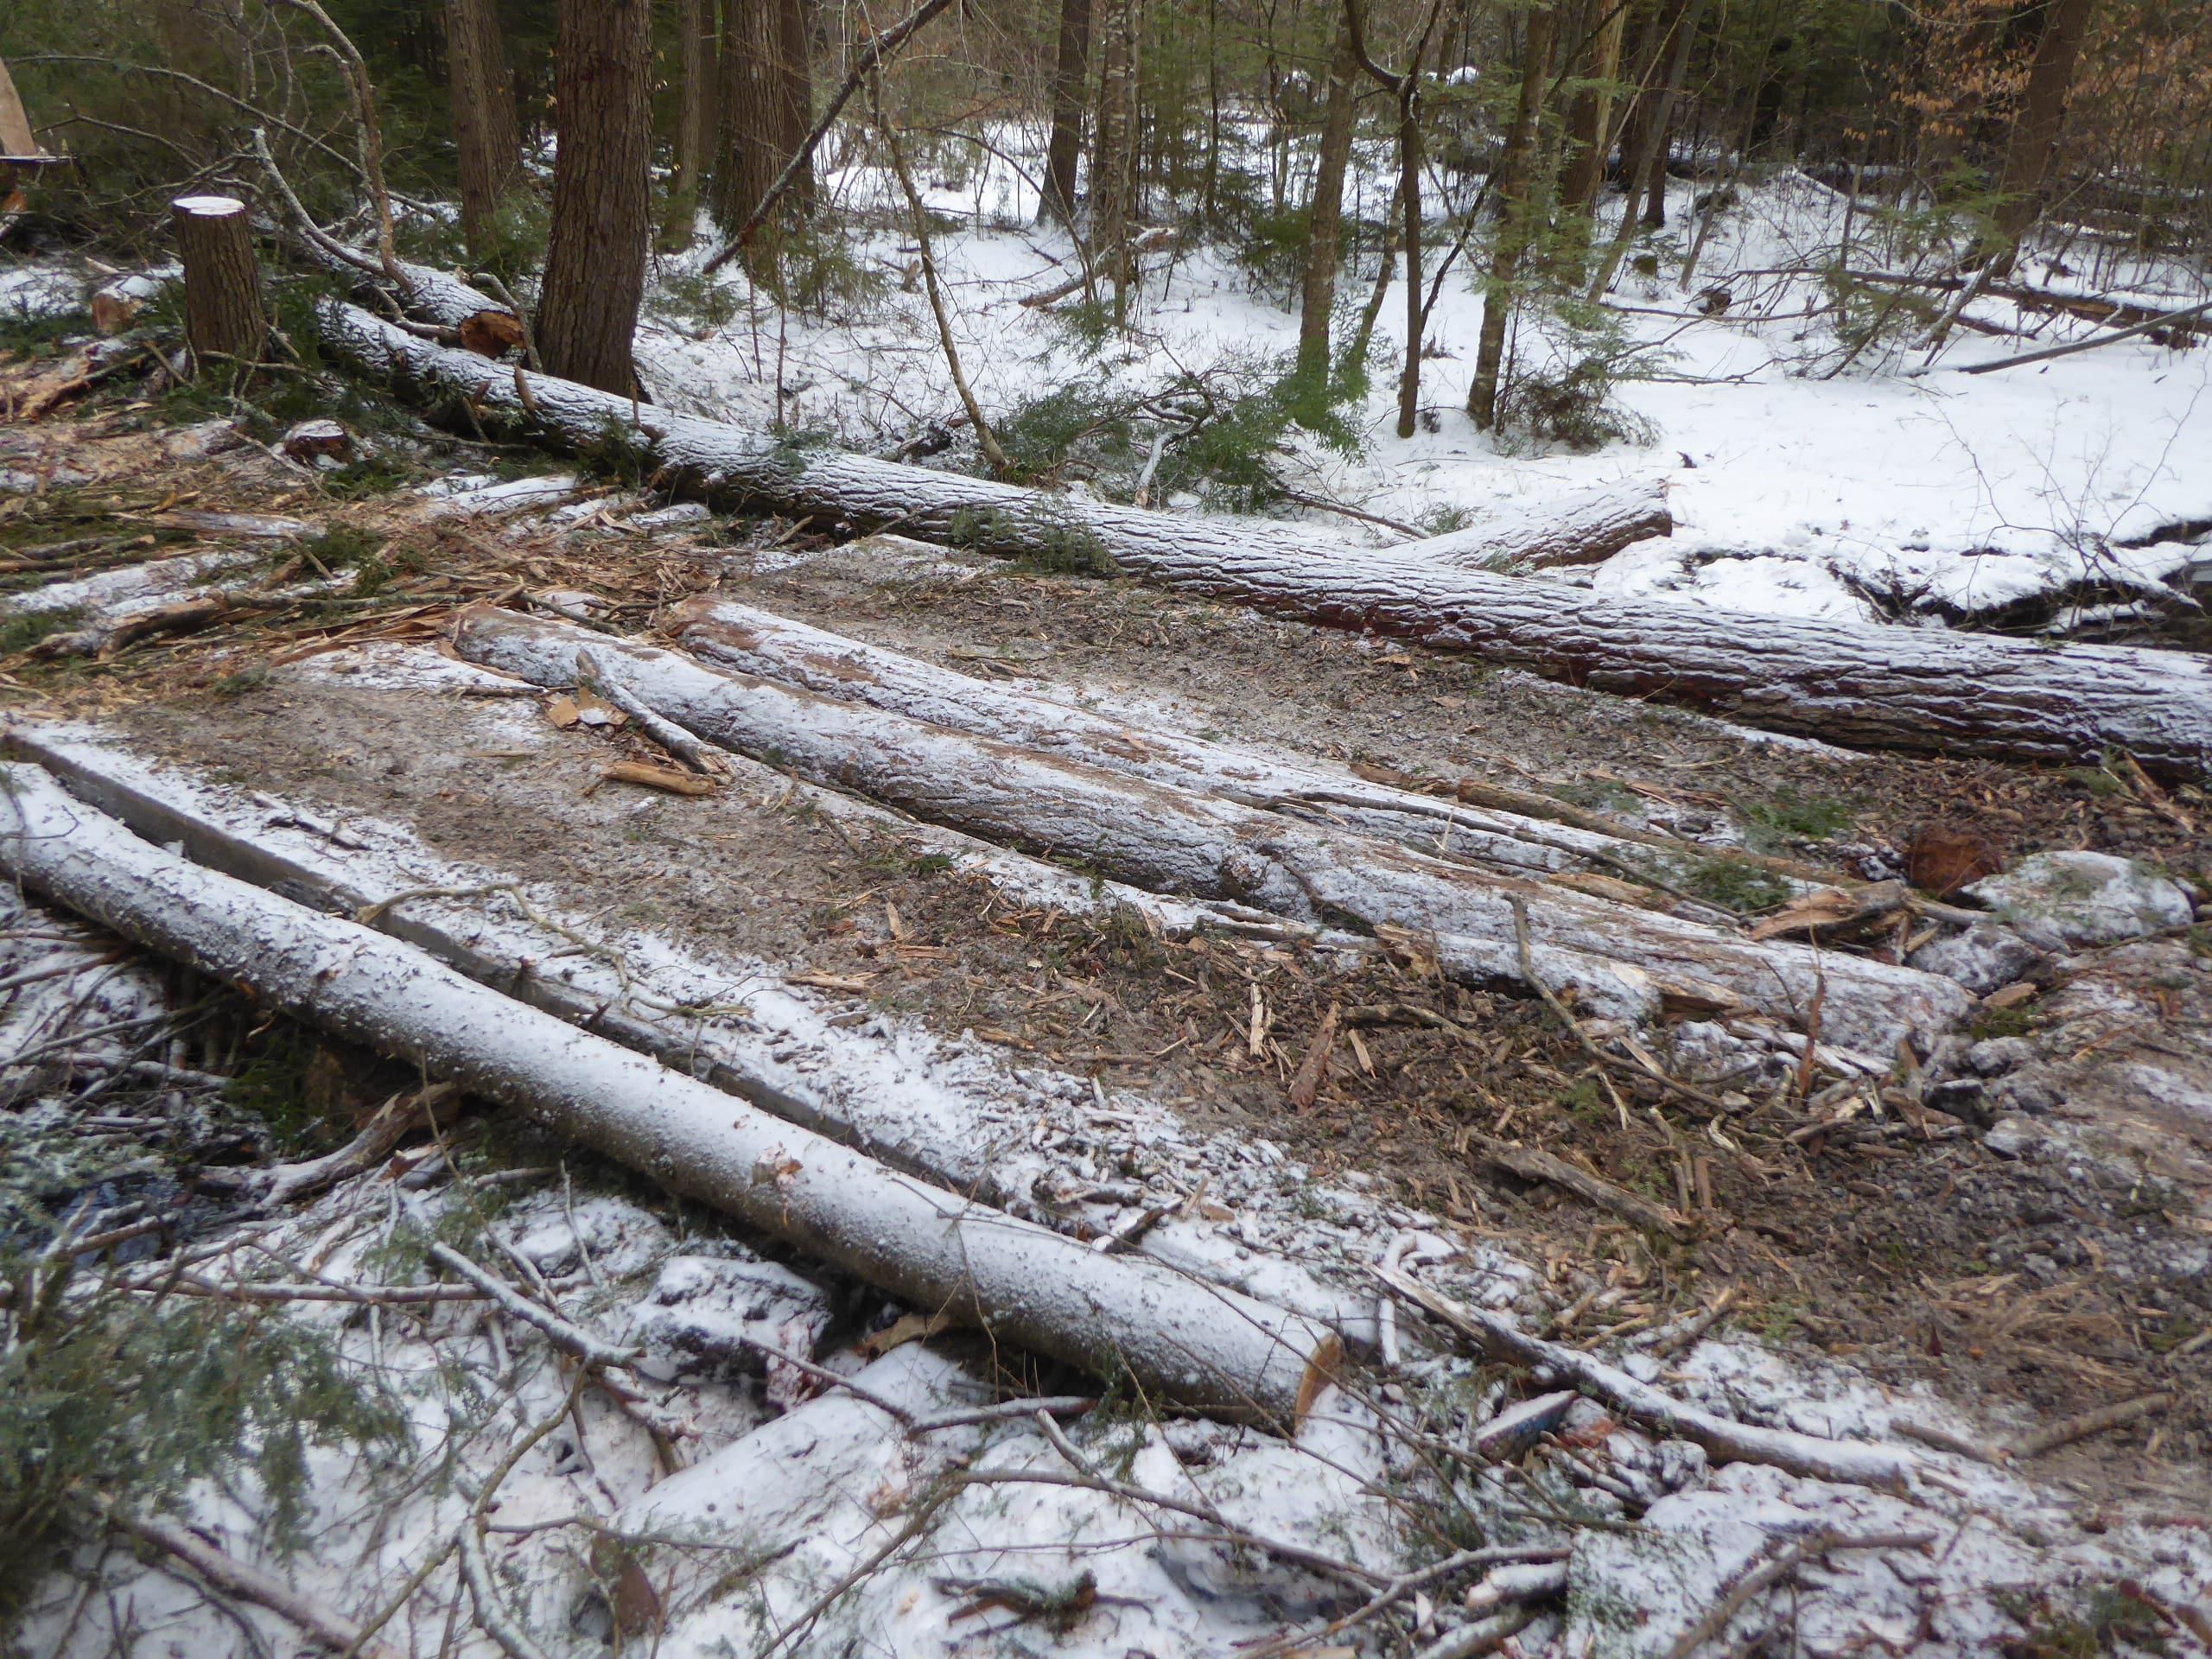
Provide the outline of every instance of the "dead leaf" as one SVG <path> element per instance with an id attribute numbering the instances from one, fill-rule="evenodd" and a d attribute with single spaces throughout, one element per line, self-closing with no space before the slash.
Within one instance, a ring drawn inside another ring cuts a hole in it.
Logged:
<path id="1" fill-rule="evenodd" d="M 944 1310 L 929 1313 L 910 1312 L 881 1331 L 864 1337 L 855 1344 L 862 1353 L 874 1359 L 909 1343 L 932 1338 L 957 1325 L 958 1321 Z"/>
<path id="2" fill-rule="evenodd" d="M 2007 1008 L 2037 996 L 2040 988 L 2031 982 L 2017 980 L 1983 997 L 1981 1007 L 1994 1010 Z"/>
<path id="3" fill-rule="evenodd" d="M 2003 867 L 2002 855 L 1988 837 L 1974 830 L 1942 823 L 1923 824 L 1915 833 L 1905 851 L 1907 879 L 1914 887 L 1942 898 L 1974 881 L 1999 872 Z"/>
<path id="4" fill-rule="evenodd" d="M 578 724 L 581 718 L 581 711 L 575 699 L 567 694 L 556 694 L 547 704 L 545 712 L 550 721 L 561 730 L 571 729 Z"/>

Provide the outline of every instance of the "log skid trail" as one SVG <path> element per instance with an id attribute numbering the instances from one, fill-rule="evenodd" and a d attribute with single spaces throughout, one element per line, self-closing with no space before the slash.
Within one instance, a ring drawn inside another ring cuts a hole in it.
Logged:
<path id="1" fill-rule="evenodd" d="M 2154 773 L 2190 779 L 2212 772 L 2212 663 L 2177 653 L 1770 618 L 1754 623 L 1703 606 L 1617 598 L 1459 567 L 1404 551 L 1359 552 L 1307 531 L 1183 517 L 1038 492 L 830 449 L 782 444 L 722 423 L 640 410 L 631 401 L 446 348 L 334 302 L 316 314 L 327 344 L 346 357 L 418 390 L 517 418 L 561 445 L 629 442 L 666 483 L 709 499 L 742 501 L 861 531 L 890 528 L 1007 556 L 1098 553 L 1122 571 L 1177 590 L 1336 628 L 1382 634 L 1614 695 L 1691 703 L 1754 725 L 1847 745 L 2069 762 L 2122 748 Z"/>

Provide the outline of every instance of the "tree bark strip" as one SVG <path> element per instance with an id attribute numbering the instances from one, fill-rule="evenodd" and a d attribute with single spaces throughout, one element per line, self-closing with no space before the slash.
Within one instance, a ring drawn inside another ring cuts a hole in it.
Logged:
<path id="1" fill-rule="evenodd" d="M 1535 971 L 1554 988 L 1574 987 L 1586 1008 L 1626 1019 L 1749 1008 L 1794 1024 L 1819 995 L 1823 1032 L 1838 1042 L 1886 1054 L 1904 1035 L 1931 1035 L 1963 1015 L 1971 1000 L 1949 980 L 1783 942 L 1760 944 L 1662 915 L 1457 865 L 1333 826 L 1309 824 L 1230 801 L 1120 776 L 1101 766 L 752 677 L 716 673 L 683 654 L 493 608 L 471 608 L 456 623 L 454 645 L 463 658 L 552 689 L 574 683 L 579 650 L 655 711 L 705 738 L 807 779 L 855 790 L 916 817 L 1027 850 L 1077 855 L 1106 874 L 1153 891 L 1236 900 L 1297 920 L 1435 938 L 1440 962 L 1459 978 L 1511 988 L 1524 985 L 1514 908 L 1526 906 Z"/>
<path id="2" fill-rule="evenodd" d="M 828 449 L 797 449 L 728 425 L 655 410 L 635 438 L 671 486 L 712 499 L 751 502 L 862 530 L 887 526 L 1011 556 L 1073 533 L 1090 539 L 1127 572 L 1170 588 L 1322 626 L 1369 631 L 1523 669 L 1595 690 L 1700 705 L 1751 724 L 1850 745 L 2071 762 L 2122 747 L 2158 776 L 2195 778 L 2212 772 L 2212 662 L 2177 653 L 1817 620 L 1746 617 L 1696 603 L 1617 598 L 1565 586 L 1456 569 L 1434 559 L 1358 549 L 1296 527 L 1192 518 L 1084 500 Z M 364 366 L 514 418 L 548 439 L 571 445 L 604 442 L 609 420 L 630 426 L 630 402 L 547 376 L 524 376 L 533 409 L 523 408 L 513 369 L 421 340 L 354 307 L 332 303 L 317 312 L 325 341 Z"/>
<path id="3" fill-rule="evenodd" d="M 644 1173 L 672 1192 L 709 1205 L 926 1310 L 945 1309 L 1010 1343 L 1110 1378 L 1128 1374 L 1167 1397 L 1211 1414 L 1287 1427 L 1299 1423 L 1341 1360 L 1341 1340 L 1315 1323 L 1236 1294 L 1189 1281 L 1141 1257 L 1114 1255 L 925 1184 L 467 979 L 406 944 L 195 866 L 144 841 L 65 792 L 41 769 L 15 764 L 0 773 L 13 822 L 0 837 L 0 868 L 53 901 L 345 1039 L 405 1059 Z"/>

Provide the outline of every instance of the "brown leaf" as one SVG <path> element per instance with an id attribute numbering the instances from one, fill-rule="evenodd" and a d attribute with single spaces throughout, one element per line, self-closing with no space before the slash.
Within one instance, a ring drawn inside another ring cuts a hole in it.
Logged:
<path id="1" fill-rule="evenodd" d="M 1941 898 L 1986 876 L 1998 873 L 2003 867 L 2002 855 L 1988 837 L 1974 830 L 1938 822 L 1923 824 L 1915 833 L 1905 851 L 1907 878 L 1913 887 Z"/>

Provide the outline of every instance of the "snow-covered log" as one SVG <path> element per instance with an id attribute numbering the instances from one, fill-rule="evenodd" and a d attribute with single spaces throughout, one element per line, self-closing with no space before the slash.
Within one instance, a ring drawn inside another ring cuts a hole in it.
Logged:
<path id="1" fill-rule="evenodd" d="M 1663 857 L 1656 848 L 1586 830 L 1430 796 L 1159 728 L 1131 726 L 1047 697 L 1007 689 L 887 649 L 734 602 L 708 599 L 679 605 L 665 620 L 687 650 L 715 667 L 784 682 L 839 699 L 859 702 L 952 728 L 1065 756 L 1134 776 L 1315 821 L 1332 822 L 1439 855 L 1538 873 L 1591 867 L 1630 871 Z"/>
<path id="2" fill-rule="evenodd" d="M 2212 770 L 2212 662 L 2177 653 L 2115 647 L 2046 645 L 2012 639 L 1738 614 L 1694 603 L 1622 598 L 1457 568 L 1433 558 L 1357 550 L 1305 531 L 1148 512 L 783 442 L 721 423 L 637 408 L 627 399 L 439 347 L 349 306 L 331 302 L 317 313 L 326 344 L 366 367 L 517 419 L 561 443 L 603 444 L 611 430 L 627 431 L 670 485 L 712 499 L 747 500 L 863 529 L 889 526 L 1001 554 L 1074 545 L 1105 553 L 1123 570 L 1166 586 L 1322 626 L 1375 632 L 1519 667 L 1601 691 L 1699 704 L 1755 724 L 1854 745 L 2070 761 L 2122 747 L 2155 773 L 2195 777 Z"/>
<path id="3" fill-rule="evenodd" d="M 683 654 L 491 607 L 472 607 L 457 619 L 454 645 L 463 658 L 550 688 L 573 684 L 580 650 L 644 703 L 699 735 L 814 781 L 849 787 L 931 822 L 947 823 L 1003 844 L 1079 856 L 1103 873 L 1151 890 L 1238 900 L 1298 919 L 1433 935 L 1445 968 L 1477 983 L 1523 985 L 1514 906 L 1526 906 L 1535 972 L 1554 988 L 1576 988 L 1586 1007 L 1629 1018 L 1748 1007 L 1794 1024 L 1820 995 L 1823 1032 L 1839 1041 L 1887 1053 L 1903 1036 L 1940 1032 L 1964 1014 L 1971 1000 L 1954 982 L 1866 959 L 1825 954 L 1786 942 L 1758 943 L 1670 917 L 1436 859 L 1398 844 L 1109 771 L 1103 767 L 748 676 L 718 673 Z"/>
<path id="4" fill-rule="evenodd" d="M 709 1205 L 928 1311 L 943 1309 L 986 1327 L 1000 1340 L 1112 1377 L 1128 1374 L 1164 1395 L 1209 1412 L 1289 1425 L 1301 1419 L 1340 1360 L 1341 1340 L 1318 1323 L 1177 1274 L 1139 1256 L 1114 1256 L 917 1179 L 468 979 L 407 944 L 186 862 L 66 793 L 43 769 L 15 764 L 0 770 L 0 870 L 52 901 L 347 1039 L 403 1058 L 639 1171 L 674 1192 Z"/>
<path id="5" fill-rule="evenodd" d="M 1461 569 L 1501 572 L 1600 563 L 1636 542 L 1672 534 L 1674 524 L 1663 481 L 1646 480 L 1620 487 L 1576 493 L 1519 512 L 1491 512 L 1474 526 L 1393 547 L 1391 554 L 1431 557 Z"/>

